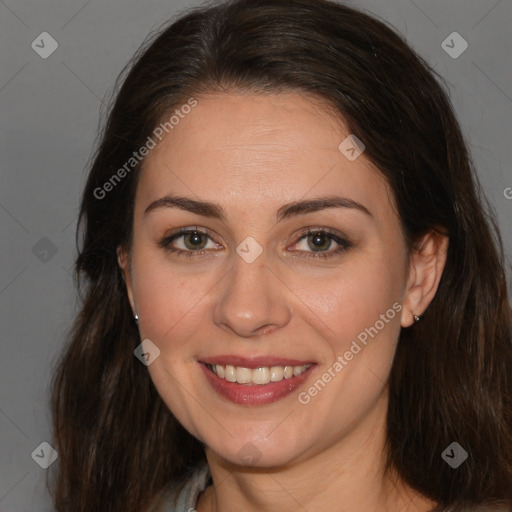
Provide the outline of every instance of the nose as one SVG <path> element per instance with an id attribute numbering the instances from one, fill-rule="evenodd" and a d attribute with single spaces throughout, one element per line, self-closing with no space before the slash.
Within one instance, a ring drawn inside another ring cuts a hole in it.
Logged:
<path id="1" fill-rule="evenodd" d="M 287 325 L 291 318 L 290 304 L 287 300 L 287 288 L 283 283 L 266 264 L 264 253 L 255 261 L 249 264 L 240 257 L 236 256 L 233 268 L 223 280 L 218 297 L 213 308 L 213 322 L 221 328 L 230 331 L 238 337 L 251 338 L 270 333 Z"/>

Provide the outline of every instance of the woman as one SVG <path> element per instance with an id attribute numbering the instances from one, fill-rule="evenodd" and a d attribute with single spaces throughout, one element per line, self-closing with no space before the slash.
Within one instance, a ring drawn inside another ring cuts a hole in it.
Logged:
<path id="1" fill-rule="evenodd" d="M 512 505 L 512 326 L 500 238 L 479 191 L 468 152 L 447 96 L 426 63 L 384 24 L 354 9 L 322 0 L 237 0 L 188 13 L 155 36 L 138 54 L 117 95 L 84 190 L 80 216 L 82 239 L 75 272 L 86 284 L 83 304 L 54 381 L 54 427 L 60 466 L 54 499 L 58 511 L 241 510 L 431 511 L 510 510 Z"/>

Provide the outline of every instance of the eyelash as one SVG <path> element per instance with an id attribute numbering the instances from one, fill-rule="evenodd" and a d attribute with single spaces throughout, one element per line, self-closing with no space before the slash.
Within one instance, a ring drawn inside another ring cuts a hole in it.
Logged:
<path id="1" fill-rule="evenodd" d="M 322 235 L 326 236 L 328 239 L 338 243 L 340 247 L 333 251 L 327 252 L 305 252 L 310 256 L 302 256 L 308 259 L 328 259 L 343 253 L 354 247 L 354 243 L 342 238 L 329 228 L 308 228 L 300 232 L 299 237 L 293 245 L 298 243 L 309 236 Z M 195 233 L 206 236 L 214 241 L 207 231 L 204 231 L 196 227 L 197 228 L 185 228 L 162 239 L 158 244 L 162 248 L 166 251 L 174 254 L 178 256 L 194 257 L 203 256 L 208 250 L 197 251 L 177 249 L 170 245 L 173 241 L 187 234 Z"/>

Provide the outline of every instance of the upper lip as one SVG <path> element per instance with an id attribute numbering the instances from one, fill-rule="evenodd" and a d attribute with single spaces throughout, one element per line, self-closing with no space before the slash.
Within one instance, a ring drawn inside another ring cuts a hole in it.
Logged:
<path id="1" fill-rule="evenodd" d="M 261 367 L 284 366 L 302 366 L 308 364 L 314 364 L 313 361 L 293 359 L 269 356 L 259 356 L 250 358 L 233 355 L 219 355 L 199 359 L 200 362 L 212 365 L 229 365 L 253 369 Z"/>

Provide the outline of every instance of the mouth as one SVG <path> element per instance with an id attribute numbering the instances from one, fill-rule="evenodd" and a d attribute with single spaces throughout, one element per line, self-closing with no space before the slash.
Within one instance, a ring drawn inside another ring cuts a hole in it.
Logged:
<path id="1" fill-rule="evenodd" d="M 215 364 L 206 364 L 206 367 L 220 378 L 232 383 L 236 383 L 246 385 L 266 385 L 272 382 L 280 382 L 284 380 L 299 376 L 305 372 L 308 368 L 312 366 L 312 362 L 308 364 L 293 366 L 289 365 L 283 366 L 273 366 L 269 367 L 265 366 L 259 367 L 253 369 L 239 366 Z"/>
<path id="2" fill-rule="evenodd" d="M 220 358 L 216 361 L 212 359 L 203 360 L 199 362 L 207 381 L 217 394 L 231 402 L 248 405 L 262 405 L 277 401 L 289 395 L 302 384 L 314 372 L 317 363 L 294 360 L 274 360 L 258 358 L 249 360 L 230 356 Z"/>

